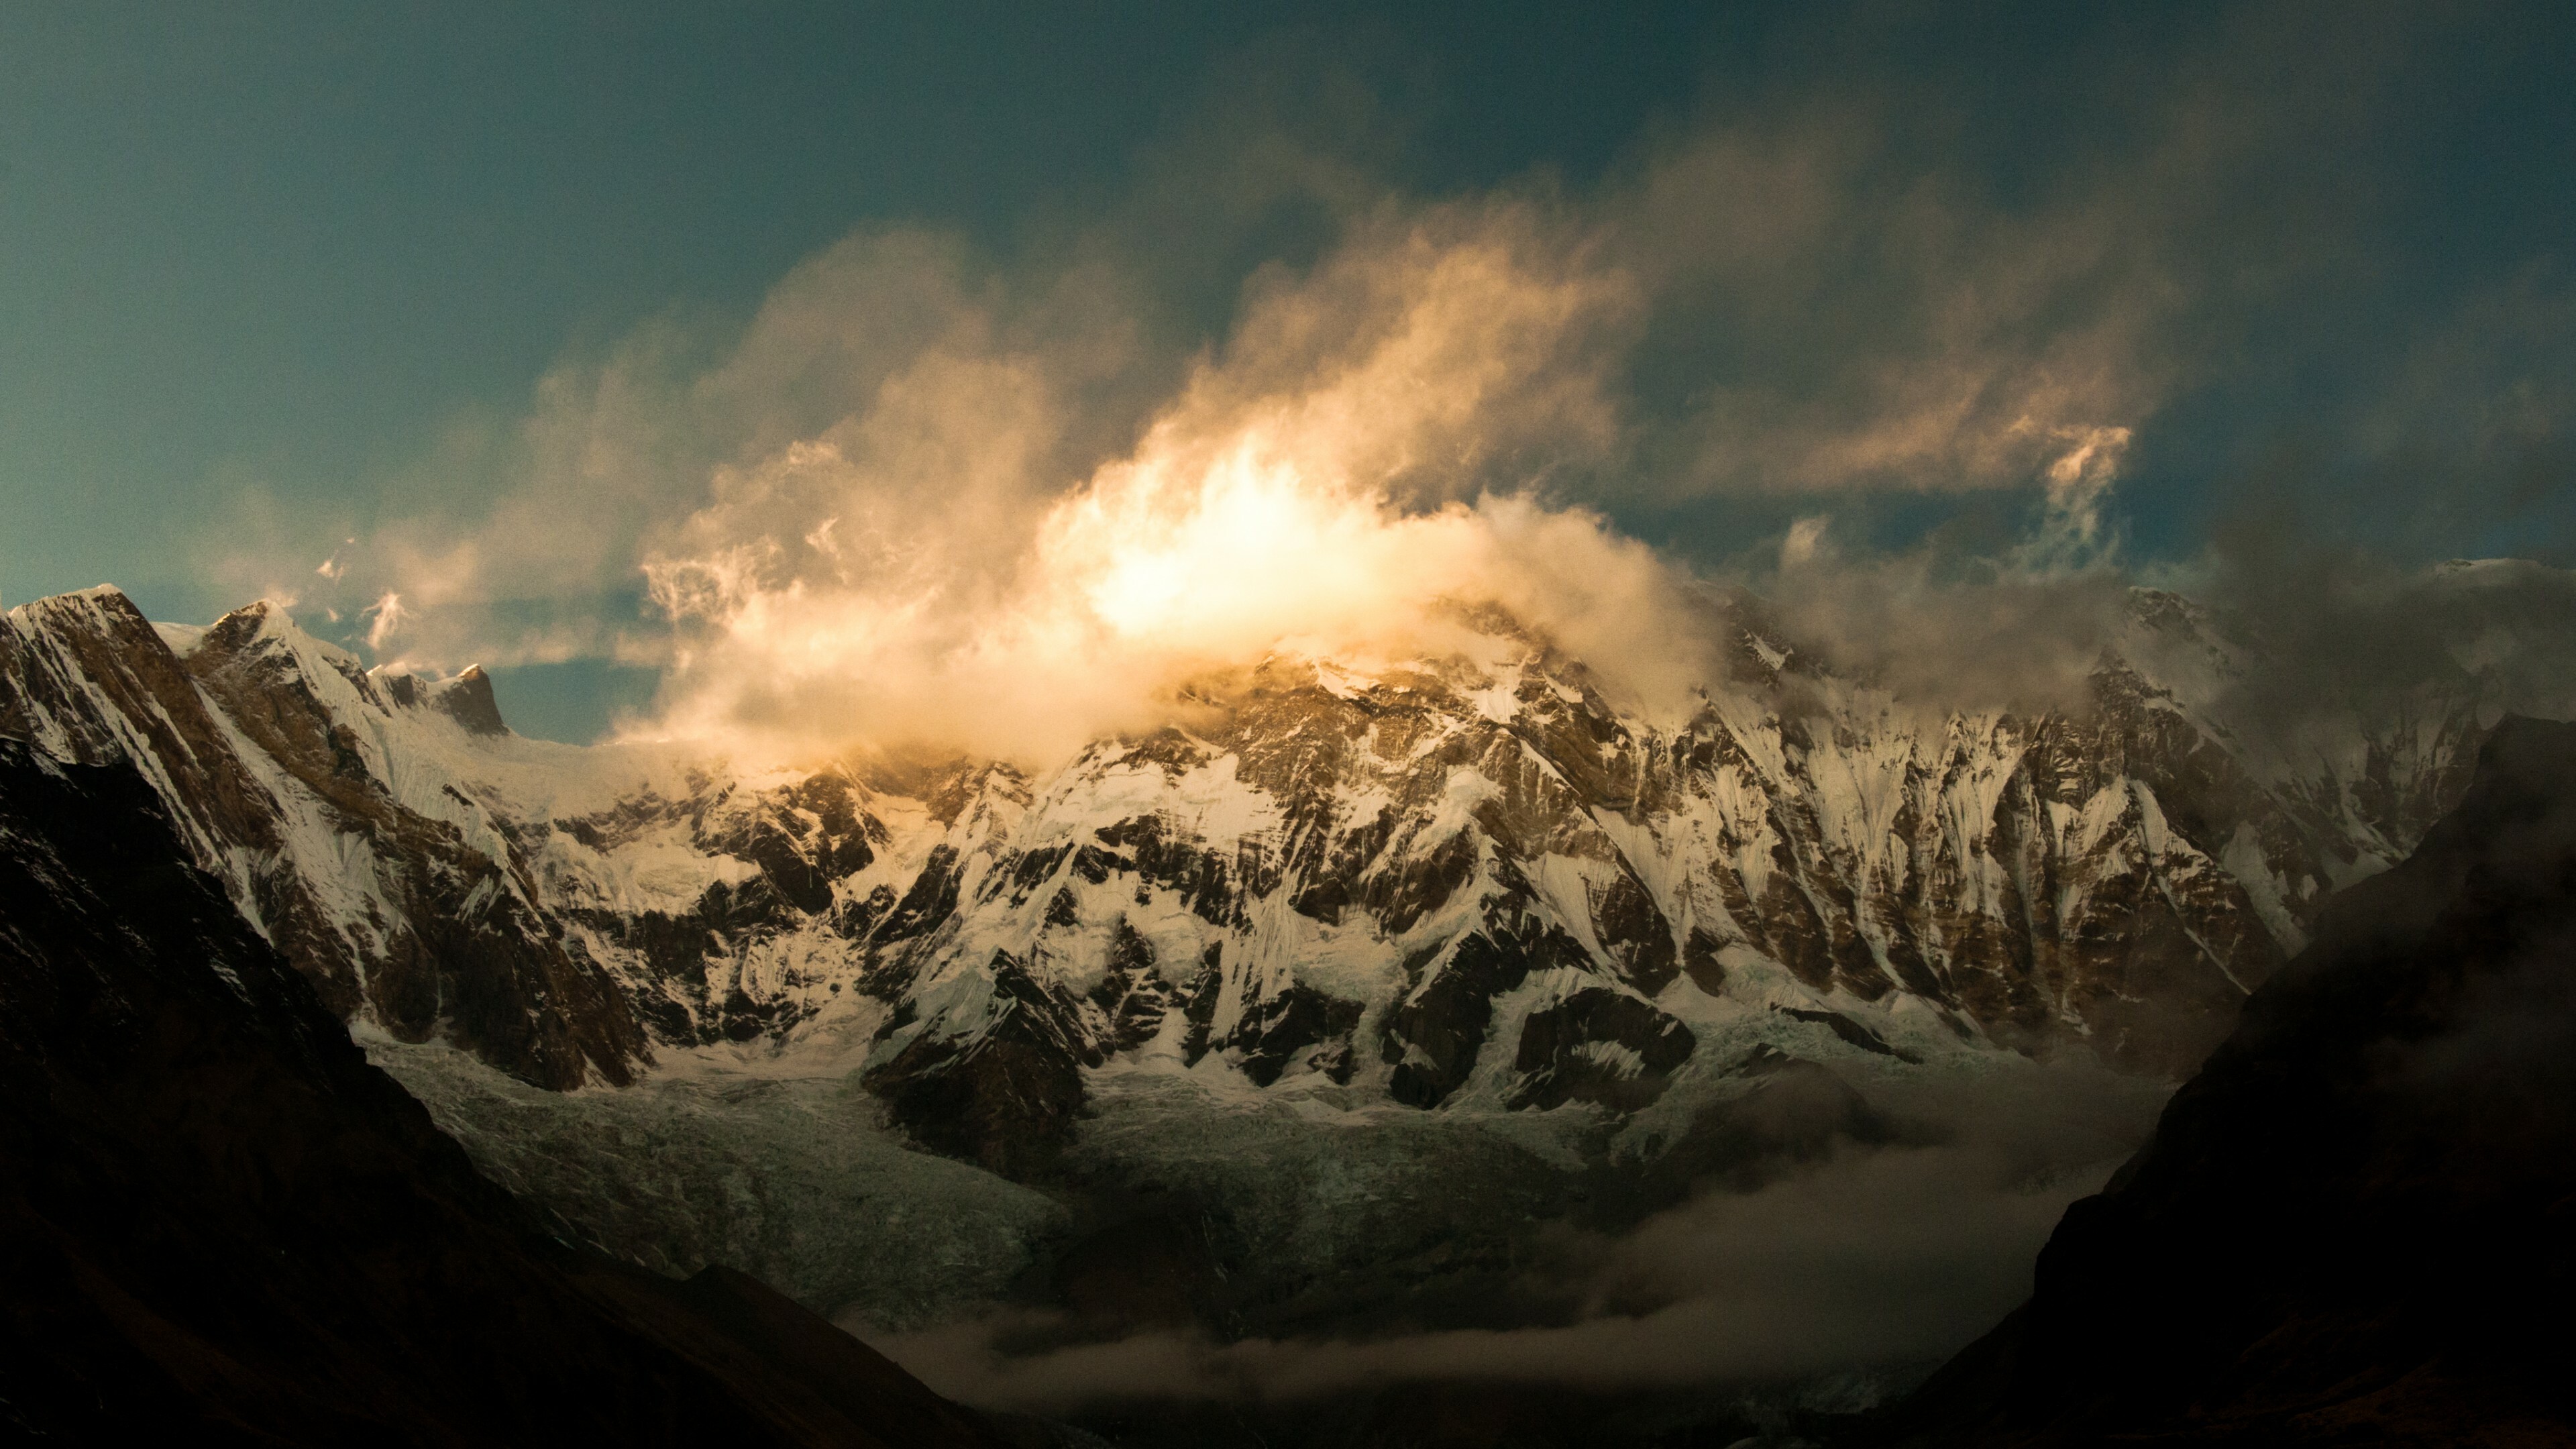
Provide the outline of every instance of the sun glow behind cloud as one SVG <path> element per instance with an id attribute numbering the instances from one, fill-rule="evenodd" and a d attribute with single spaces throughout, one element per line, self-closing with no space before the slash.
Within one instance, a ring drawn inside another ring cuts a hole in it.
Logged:
<path id="1" fill-rule="evenodd" d="M 545 379 L 534 412 L 506 434 L 462 429 L 455 463 L 510 481 L 483 518 L 401 517 L 283 571 L 353 618 L 366 600 L 397 594 L 401 612 L 368 614 L 377 653 L 437 667 L 604 657 L 661 671 L 661 697 L 627 733 L 808 758 L 857 743 L 938 745 L 1041 762 L 1099 736 L 1166 720 L 1187 681 L 1283 649 L 1368 658 L 1456 647 L 1460 606 L 1497 605 L 1585 662 L 1632 704 L 1680 709 L 1709 677 L 1710 602 L 1695 576 L 1608 521 L 1721 494 L 1778 501 L 1776 524 L 1715 548 L 1750 561 L 1732 571 L 1856 665 L 1987 706 L 2061 701 L 2117 618 L 2119 526 L 2110 491 L 2169 374 L 2162 319 L 2172 289 L 2111 285 L 2160 261 L 2116 222 L 2140 205 L 2135 187 L 2077 185 L 2036 212 L 1987 214 L 1935 174 L 1894 189 L 1920 228 L 1875 227 L 1862 203 L 1903 179 L 1864 125 L 1810 121 L 1688 134 L 1592 194 L 1573 199 L 1543 181 L 1445 201 L 1331 188 L 1329 237 L 1309 259 L 1241 272 L 1221 340 L 1165 325 L 1155 256 L 1111 223 L 1069 254 L 1001 259 L 914 228 L 856 234 L 801 264 L 715 357 L 650 330 Z M 1865 516 L 1844 525 L 1837 499 L 1974 490 L 2013 492 L 2033 509 L 2033 529 L 1965 573 L 1938 559 L 1870 557 Z M 1946 654 L 2003 614 L 2045 620 L 2052 645 L 1958 667 Z M 1678 399 L 1640 385 L 1685 340 L 1710 371 Z M 1969 573 L 2013 596 L 1944 603 Z"/>
<path id="2" fill-rule="evenodd" d="M 1191 682 L 1283 650 L 1363 665 L 1465 647 L 1463 611 L 1491 605 L 1587 664 L 1615 697 L 1652 715 L 1685 712 L 1715 675 L 1710 597 L 1691 571 L 1626 534 L 1582 500 L 1648 471 L 1622 372 L 1653 294 L 1619 218 L 1508 196 L 1360 214 L 1309 268 L 1256 271 L 1227 336 L 1149 393 L 1130 386 L 1134 298 L 1078 269 L 1043 280 L 977 276 L 956 246 L 912 232 L 851 238 L 797 269 L 713 370 L 669 374 L 643 342 L 589 372 L 551 377 L 517 444 L 527 479 L 477 528 L 408 520 L 334 551 L 318 576 L 330 590 L 372 587 L 367 647 L 431 666 L 604 655 L 661 669 L 660 698 L 624 734 L 805 761 L 860 746 L 967 750 L 1043 766 L 1094 739 L 1171 720 Z M 2045 504 L 2037 533 L 1999 561 L 2010 580 L 2098 570 L 2119 542 L 2105 509 L 2129 433 L 2053 383 L 2030 394 L 2035 407 L 1962 454 L 2001 460 L 1948 486 L 2035 486 Z M 1776 556 L 1788 614 L 1846 640 L 1914 639 L 1907 653 L 1939 652 L 1942 614 L 1928 582 L 1877 566 L 1862 591 L 1897 629 L 1846 620 L 1851 572 L 1820 512 L 1745 548 Z M 2053 699 L 2091 662 L 2100 607 L 2069 620 L 2035 697 Z M 648 610 L 625 626 L 582 602 L 641 572 Z M 564 601 L 538 622 L 494 628 L 493 596 Z M 1125 441 L 1106 436 L 1099 419 L 1124 415 Z"/>
<path id="3" fill-rule="evenodd" d="M 1284 649 L 1370 658 L 1442 646 L 1459 605 L 1497 605 L 1577 650 L 1641 703 L 1672 701 L 1698 668 L 1682 577 L 1589 511 L 1540 501 L 1545 458 L 1608 445 L 1616 424 L 1584 354 L 1587 331 L 1615 321 L 1632 301 L 1619 275 L 1593 267 L 1523 211 L 1504 209 L 1396 227 L 1347 249 L 1300 285 L 1276 287 L 1254 304 L 1225 354 L 1203 360 L 1130 450 L 1070 489 L 1049 488 L 1023 455 L 946 467 L 985 482 L 958 490 L 955 514 L 918 509 L 942 484 L 881 460 L 917 458 L 919 449 L 805 441 L 730 479 L 646 566 L 655 603 L 681 630 L 664 712 L 649 732 L 790 752 L 851 741 L 933 742 L 1037 759 L 1160 717 L 1188 678 Z M 973 452 L 1008 430 L 980 428 L 972 389 L 943 393 L 923 414 Z"/>

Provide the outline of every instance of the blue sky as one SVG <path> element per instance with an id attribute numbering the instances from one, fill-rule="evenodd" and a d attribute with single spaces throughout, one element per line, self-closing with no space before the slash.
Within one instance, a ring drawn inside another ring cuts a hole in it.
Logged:
<path id="1" fill-rule="evenodd" d="M 1613 365 L 1636 440 L 1555 485 L 1658 547 L 1719 570 L 1770 547 L 1795 518 L 1828 516 L 1849 548 L 1983 547 L 2021 532 L 2044 495 L 2037 477 L 1819 476 L 1781 462 L 1791 428 L 1858 430 L 1889 396 L 1869 380 L 1961 351 L 1944 318 L 2046 271 L 2045 291 L 1975 340 L 2000 369 L 2108 367 L 2130 443 L 2115 499 L 2126 561 L 2189 561 L 2232 537 L 2361 545 L 2401 561 L 2504 552 L 2568 562 L 2576 299 L 2576 19 L 2566 7 L 1722 5 L 872 6 L 57 4 L 0 11 L 0 602 L 112 579 L 160 617 L 203 618 L 243 600 L 207 542 L 276 532 L 282 554 L 395 514 L 468 517 L 514 483 L 456 439 L 511 428 L 550 371 L 606 357 L 656 327 L 714 359 L 796 265 L 854 231 L 905 223 L 956 238 L 994 278 L 1055 274 L 1090 247 L 1123 257 L 1157 357 L 1222 345 L 1261 267 L 1313 267 L 1358 208 L 1294 188 L 1231 210 L 1190 200 L 1276 137 L 1359 178 L 1341 192 L 1425 204 L 1508 191 L 1640 235 L 1643 192 L 1737 137 L 1832 158 L 1808 193 L 1837 218 L 1787 315 L 1760 305 L 1770 273 L 1715 270 L 1660 289 Z M 503 673 L 505 701 L 525 729 L 579 737 L 650 686 L 649 671 L 586 656 Z M 1771 442 L 1711 452 L 1707 399 L 1757 393 L 1760 406 L 1726 413 Z"/>

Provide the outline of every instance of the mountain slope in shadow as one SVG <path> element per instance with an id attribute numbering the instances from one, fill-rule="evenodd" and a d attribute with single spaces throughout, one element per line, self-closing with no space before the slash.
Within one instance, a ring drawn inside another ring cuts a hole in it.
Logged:
<path id="1" fill-rule="evenodd" d="M 0 1438 L 67 1442 L 471 1444 L 988 1445 L 994 1432 L 849 1337 L 751 1279 L 720 1269 L 679 1284 L 554 1241 L 514 1199 L 482 1178 L 412 1098 L 366 1062 L 340 1022 L 185 855 L 152 790 L 129 767 L 61 765 L 15 740 L 0 739 Z"/>
<path id="2" fill-rule="evenodd" d="M 2248 1000 L 2238 1029 L 2170 1103 L 2152 1140 L 2100 1194 L 2072 1206 L 2039 1259 L 2032 1300 L 1901 1404 L 1873 1439 L 1907 1446 L 2100 1444 L 2576 1444 L 2576 1321 L 2567 1311 L 2576 1278 L 2576 725 L 2509 719 L 2486 742 L 2469 793 L 2405 864 L 2346 893 L 2327 909 L 2314 944 Z"/>

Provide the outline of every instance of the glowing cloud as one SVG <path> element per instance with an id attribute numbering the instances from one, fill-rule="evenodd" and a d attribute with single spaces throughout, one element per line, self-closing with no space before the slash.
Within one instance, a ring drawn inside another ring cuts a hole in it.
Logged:
<path id="1" fill-rule="evenodd" d="M 387 591 L 361 614 L 373 620 L 367 635 L 367 643 L 370 650 L 382 651 L 392 636 L 403 627 L 410 615 L 398 592 Z"/>
<path id="2" fill-rule="evenodd" d="M 653 600 L 682 630 L 660 732 L 788 751 L 917 738 L 1036 758 L 1154 719 L 1189 675 L 1283 649 L 1375 656 L 1427 647 L 1455 632 L 1443 620 L 1457 604 L 1497 604 L 1573 646 L 1640 697 L 1670 692 L 1695 669 L 1678 577 L 1590 513 L 1545 506 L 1498 459 L 1608 446 L 1616 422 L 1594 379 L 1585 335 L 1631 305 L 1619 276 L 1586 267 L 1524 212 L 1448 216 L 1361 239 L 1297 286 L 1276 286 L 1254 303 L 1225 357 L 1203 363 L 1133 449 L 1065 492 L 1026 476 L 1044 418 L 1022 369 L 946 363 L 907 375 L 867 416 L 718 481 L 718 502 L 687 521 L 647 566 Z M 925 445 L 951 468 L 949 487 L 916 471 Z"/>
<path id="3" fill-rule="evenodd" d="M 1059 251 L 1000 257 L 913 227 L 857 233 L 798 265 L 721 352 L 652 327 L 543 379 L 530 416 L 507 428 L 465 426 L 398 491 L 488 488 L 479 518 L 397 514 L 358 543 L 297 553 L 305 588 L 424 665 L 611 658 L 664 671 L 655 712 L 630 732 L 810 758 L 859 742 L 939 744 L 1038 762 L 1102 734 L 1156 723 L 1191 677 L 1280 649 L 1378 657 L 1457 647 L 1457 605 L 1496 604 L 1580 657 L 1631 700 L 1675 706 L 1710 675 L 1697 584 L 1586 506 L 1669 505 L 1714 493 L 1781 499 L 1787 532 L 1743 541 L 1733 569 L 1856 668 L 1948 698 L 1995 685 L 1993 618 L 2035 616 L 2056 645 L 2013 648 L 2010 701 L 2063 699 L 2117 613 L 2119 531 L 2110 498 L 2132 427 L 2152 418 L 2175 370 L 2156 232 L 2128 223 L 2171 178 L 2086 180 L 2034 210 L 1997 211 L 1891 148 L 1892 122 L 1832 114 L 1684 133 L 1579 197 L 1541 179 L 1436 204 L 1351 183 L 1317 184 L 1331 239 L 1311 262 L 1269 261 L 1243 274 L 1221 346 L 1175 316 L 1162 264 L 1172 221 L 1150 206 Z M 2035 490 L 2040 527 L 1972 571 L 2038 603 L 1931 607 L 1956 572 L 1936 559 L 1874 559 L 1867 526 L 1837 522 L 1836 500 L 1885 491 Z M 278 576 L 256 549 L 233 568 L 246 583 Z"/>

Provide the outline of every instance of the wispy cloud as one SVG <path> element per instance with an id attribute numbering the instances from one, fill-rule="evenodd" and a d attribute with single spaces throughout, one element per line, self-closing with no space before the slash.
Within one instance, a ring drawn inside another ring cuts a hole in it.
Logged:
<path id="1" fill-rule="evenodd" d="M 665 669 L 664 705 L 638 728 L 807 751 L 864 733 L 1035 754 L 1151 719 L 1187 673 L 1274 647 L 1399 650 L 1432 636 L 1445 601 L 1497 601 L 1554 634 L 1640 698 L 1670 696 L 1701 672 L 1700 575 L 1629 537 L 1613 520 L 1726 499 L 1770 509 L 1766 530 L 1692 540 L 1700 564 L 1773 596 L 1782 618 L 1883 679 L 1948 702 L 2057 703 L 2092 663 L 2139 568 L 2126 526 L 2175 406 L 2241 365 L 2267 323 L 2370 272 L 2369 187 L 2334 183 L 2314 163 L 2391 96 L 2411 31 L 2332 36 L 2286 81 L 2260 63 L 2307 35 L 2297 7 L 2255 7 L 2157 55 L 2086 144 L 2065 144 L 2008 187 L 1942 142 L 1964 125 L 1955 95 L 1870 68 L 1702 111 L 1580 189 L 1537 174 L 1472 195 L 1413 196 L 1375 169 L 1368 97 L 1270 96 L 1347 120 L 1294 126 L 1228 95 L 1138 164 L 1132 190 L 1007 253 L 918 226 L 858 232 L 799 265 L 732 335 L 671 316 L 550 372 L 522 418 L 466 417 L 356 521 L 247 510 L 219 567 L 232 584 L 367 621 L 369 644 L 438 664 L 611 658 Z M 2565 428 L 2565 286 L 2537 264 L 2464 301 L 2393 363 L 2378 412 L 2335 419 L 2355 448 L 2393 457 L 2462 417 L 2442 456 L 2540 457 Z M 1872 510 L 1920 499 L 1993 499 L 1989 523 L 1881 544 Z M 2531 468 L 2496 461 L 2476 509 L 2530 508 Z M 2151 573 L 2208 579 L 2239 567 L 2166 541 Z M 2525 340 L 2494 366 L 2462 367 L 2489 335 Z M 1186 298 L 1231 297 L 1212 330 Z"/>

